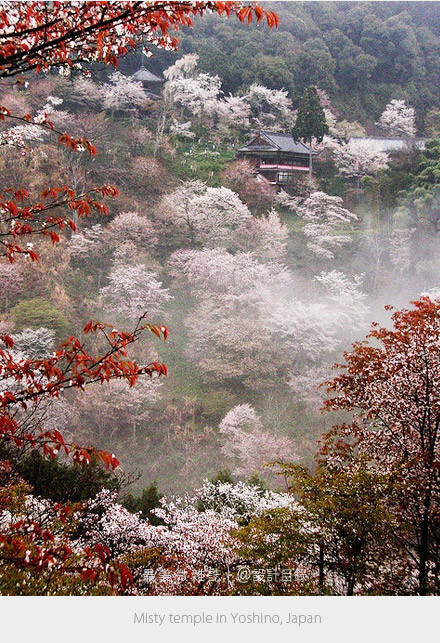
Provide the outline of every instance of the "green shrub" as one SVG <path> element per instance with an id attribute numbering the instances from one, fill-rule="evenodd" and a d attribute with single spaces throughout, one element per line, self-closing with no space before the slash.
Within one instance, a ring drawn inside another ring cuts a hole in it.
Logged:
<path id="1" fill-rule="evenodd" d="M 151 524 L 156 525 L 164 524 L 162 520 L 153 514 L 152 510 L 160 506 L 160 500 L 162 496 L 158 490 L 157 483 L 153 482 L 145 488 L 140 496 L 135 496 L 131 493 L 126 495 L 122 502 L 123 506 L 129 511 L 135 513 L 140 512 L 142 517 L 148 520 Z"/>
<path id="2" fill-rule="evenodd" d="M 114 490 L 119 490 L 120 482 L 114 473 L 107 471 L 99 464 L 93 462 L 87 466 L 79 466 L 71 464 L 62 463 L 57 459 L 46 458 L 37 451 L 33 451 L 24 457 L 17 459 L 15 453 L 0 443 L 0 459 L 7 459 L 14 462 L 14 468 L 21 477 L 32 486 L 32 493 L 37 496 L 57 502 L 80 502 L 94 497 L 103 488 Z"/>
<path id="3" fill-rule="evenodd" d="M 70 333 L 71 328 L 69 323 L 62 313 L 55 307 L 53 303 L 40 297 L 22 301 L 13 307 L 10 311 L 16 330 L 21 330 L 25 328 L 35 328 L 46 327 L 54 330 L 58 340 L 65 340 Z"/>

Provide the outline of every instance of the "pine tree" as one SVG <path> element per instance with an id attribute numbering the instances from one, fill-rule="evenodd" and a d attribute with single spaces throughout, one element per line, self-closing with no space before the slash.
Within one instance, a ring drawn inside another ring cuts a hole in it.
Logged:
<path id="1" fill-rule="evenodd" d="M 316 139 L 318 143 L 322 141 L 324 136 L 329 133 L 329 128 L 326 119 L 324 110 L 320 102 L 316 87 L 310 86 L 304 92 L 299 108 L 295 125 L 292 131 L 292 135 L 295 140 L 302 140 L 309 143 L 310 147 L 310 179 L 312 176 L 312 139 Z"/>

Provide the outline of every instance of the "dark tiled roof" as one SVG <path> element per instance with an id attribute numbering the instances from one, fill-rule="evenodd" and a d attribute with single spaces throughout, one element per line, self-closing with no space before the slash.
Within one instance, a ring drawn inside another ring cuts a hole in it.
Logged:
<path id="1" fill-rule="evenodd" d="M 294 140 L 291 134 L 283 133 L 273 133 L 265 131 L 261 134 L 275 145 L 280 151 L 286 152 L 305 153 L 309 153 L 309 149 L 306 145 L 301 142 Z"/>
<path id="2" fill-rule="evenodd" d="M 239 149 L 238 152 L 255 151 L 277 151 L 304 154 L 309 154 L 309 148 L 301 142 L 294 140 L 291 134 L 287 133 L 274 133 L 267 131 L 261 131 L 259 135 L 261 137 L 267 141 L 268 145 L 252 145 L 252 143 L 258 136 L 254 137 L 247 145 Z"/>
<path id="3" fill-rule="evenodd" d="M 136 80 L 143 82 L 163 82 L 163 80 L 142 66 L 138 71 L 133 74 L 132 77 Z"/>

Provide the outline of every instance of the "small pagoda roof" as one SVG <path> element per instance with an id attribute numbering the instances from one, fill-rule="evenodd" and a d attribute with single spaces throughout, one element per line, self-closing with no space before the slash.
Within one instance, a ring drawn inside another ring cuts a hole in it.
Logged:
<path id="1" fill-rule="evenodd" d="M 132 79 L 133 78 L 138 81 L 145 82 L 158 83 L 162 83 L 164 80 L 157 76 L 142 65 L 139 70 L 132 75 Z"/>
<path id="2" fill-rule="evenodd" d="M 254 136 L 245 146 L 238 149 L 238 152 L 251 152 L 255 151 L 270 152 L 281 152 L 305 154 L 309 154 L 310 152 L 309 148 L 301 142 L 295 141 L 290 133 L 281 133 L 277 132 L 261 131 L 258 135 Z"/>

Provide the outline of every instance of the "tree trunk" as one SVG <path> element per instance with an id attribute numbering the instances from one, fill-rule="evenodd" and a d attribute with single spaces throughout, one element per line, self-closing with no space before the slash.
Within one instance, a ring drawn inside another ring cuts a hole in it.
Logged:
<path id="1" fill-rule="evenodd" d="M 425 516 L 421 525 L 419 556 L 419 567 L 418 571 L 419 577 L 419 595 L 426 596 L 428 592 L 428 587 L 427 568 L 429 547 L 428 526 L 428 521 Z"/>
<path id="2" fill-rule="evenodd" d="M 428 485 L 423 502 L 424 510 L 420 525 L 420 535 L 419 558 L 418 572 L 419 580 L 419 595 L 424 596 L 428 594 L 428 564 L 430 556 L 430 544 L 429 527 L 431 510 L 432 494 L 431 486 Z"/>
<path id="3" fill-rule="evenodd" d="M 318 581 L 321 594 L 324 586 L 325 577 L 324 564 L 324 542 L 320 540 L 319 549 L 319 579 Z"/>
<path id="4" fill-rule="evenodd" d="M 310 148 L 309 159 L 310 157 L 309 164 L 309 178 L 311 182 L 313 178 L 313 165 L 312 146 L 312 138 L 310 138 Z"/>
<path id="5" fill-rule="evenodd" d="M 153 157 L 156 158 L 159 146 L 162 140 L 163 135 L 165 128 L 166 121 L 167 115 L 167 107 L 164 103 L 163 107 L 163 111 L 157 129 L 155 141 L 153 153 Z"/>

